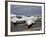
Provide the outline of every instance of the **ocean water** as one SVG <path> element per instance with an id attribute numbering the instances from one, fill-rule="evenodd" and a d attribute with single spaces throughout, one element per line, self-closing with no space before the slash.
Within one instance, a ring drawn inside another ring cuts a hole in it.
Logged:
<path id="1" fill-rule="evenodd" d="M 11 5 L 11 10 L 10 8 L 11 14 L 22 15 L 29 16 L 36 15 L 40 15 L 41 17 L 42 11 L 42 7 L 40 6 L 30 6 L 26 5 L 28 6 L 24 5 Z"/>

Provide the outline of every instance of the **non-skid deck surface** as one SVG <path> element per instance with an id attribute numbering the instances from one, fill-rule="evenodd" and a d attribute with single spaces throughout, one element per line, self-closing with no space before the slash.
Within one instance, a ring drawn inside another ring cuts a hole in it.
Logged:
<path id="1" fill-rule="evenodd" d="M 36 21 L 36 23 L 29 28 L 27 28 L 27 26 L 26 23 L 17 24 L 16 26 L 14 24 L 11 24 L 11 30 L 12 32 L 17 32 L 17 31 L 38 31 L 38 30 L 41 30 L 41 26 L 42 26 L 40 21 Z M 28 30 L 27 29 L 28 29 Z"/>

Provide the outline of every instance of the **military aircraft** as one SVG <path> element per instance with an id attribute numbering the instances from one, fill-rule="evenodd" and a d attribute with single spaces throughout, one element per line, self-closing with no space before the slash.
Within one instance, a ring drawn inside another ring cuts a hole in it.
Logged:
<path id="1" fill-rule="evenodd" d="M 25 21 L 28 25 L 34 23 L 35 23 L 36 19 L 37 21 L 37 16 L 28 16 L 20 15 L 10 14 L 11 19 L 10 19 L 12 23 L 21 22 Z"/>

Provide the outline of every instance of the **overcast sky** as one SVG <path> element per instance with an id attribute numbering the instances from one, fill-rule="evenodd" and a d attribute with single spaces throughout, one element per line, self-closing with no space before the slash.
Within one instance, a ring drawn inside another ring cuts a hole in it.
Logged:
<path id="1" fill-rule="evenodd" d="M 41 15 L 41 6 L 30 6 L 18 5 L 11 5 L 11 14 L 22 15 L 30 16 L 33 15 Z"/>

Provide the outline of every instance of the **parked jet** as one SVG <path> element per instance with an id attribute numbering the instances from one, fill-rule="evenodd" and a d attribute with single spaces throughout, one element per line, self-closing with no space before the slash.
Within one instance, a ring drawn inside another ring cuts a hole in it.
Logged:
<path id="1" fill-rule="evenodd" d="M 14 24 L 15 23 L 18 21 L 20 22 L 21 21 L 26 21 L 27 24 L 31 24 L 36 22 L 34 21 L 37 20 L 37 17 L 33 16 L 22 16 L 24 15 L 20 16 L 16 16 L 15 14 L 11 14 L 10 18 L 11 16 L 11 20 Z"/>

